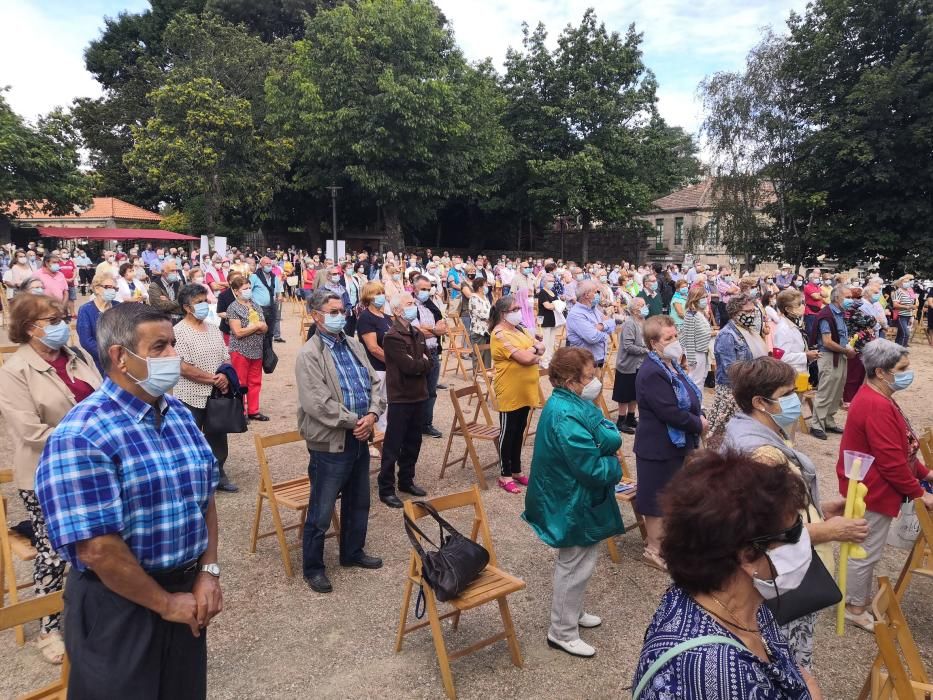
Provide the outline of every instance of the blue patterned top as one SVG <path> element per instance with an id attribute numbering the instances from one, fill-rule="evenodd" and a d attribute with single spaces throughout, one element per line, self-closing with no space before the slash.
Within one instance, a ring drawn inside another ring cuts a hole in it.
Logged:
<path id="1" fill-rule="evenodd" d="M 337 374 L 344 405 L 346 409 L 361 418 L 369 411 L 371 394 L 371 384 L 368 371 L 359 361 L 348 346 L 344 335 L 334 336 L 322 331 L 320 337 L 324 345 L 331 350 Z"/>
<path id="2" fill-rule="evenodd" d="M 177 398 L 166 396 L 154 407 L 130 394 L 108 378 L 96 392 L 73 408 L 51 434 L 42 453 L 36 473 L 36 492 L 44 514 L 51 543 L 63 558 L 82 571 L 86 568 L 77 555 L 77 542 L 108 534 L 120 534 L 144 570 L 154 572 L 169 570 L 197 559 L 207 547 L 208 537 L 205 515 L 219 478 L 219 469 L 206 441 L 190 413 Z"/>
<path id="3" fill-rule="evenodd" d="M 772 659 L 771 663 L 764 662 L 749 650 L 741 650 L 725 644 L 711 644 L 690 649 L 671 659 L 649 682 L 640 696 L 640 700 L 810 700 L 811 696 L 789 649 L 770 611 L 763 604 L 758 611 L 757 620 Z M 708 635 L 721 635 L 738 639 L 698 605 L 691 596 L 677 586 L 671 586 L 664 595 L 654 616 L 646 631 L 644 643 L 633 681 L 633 689 L 651 665 L 659 656 L 682 641 Z"/>

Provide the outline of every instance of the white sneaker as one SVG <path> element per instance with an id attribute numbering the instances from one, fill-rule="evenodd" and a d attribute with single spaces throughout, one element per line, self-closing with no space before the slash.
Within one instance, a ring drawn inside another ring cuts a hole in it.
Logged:
<path id="1" fill-rule="evenodd" d="M 561 641 L 555 640 L 548 634 L 546 639 L 549 647 L 562 650 L 571 655 L 586 658 L 592 657 L 596 654 L 596 650 L 591 646 L 580 639 L 569 641 Z"/>
<path id="2" fill-rule="evenodd" d="M 602 622 L 601 618 L 595 615 L 583 612 L 580 617 L 578 623 L 580 627 L 587 628 L 594 628 L 599 626 Z"/>

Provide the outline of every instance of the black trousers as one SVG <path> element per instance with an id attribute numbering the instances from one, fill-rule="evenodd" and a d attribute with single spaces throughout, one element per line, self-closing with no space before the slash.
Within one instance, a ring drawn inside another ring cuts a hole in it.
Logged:
<path id="1" fill-rule="evenodd" d="M 206 630 L 202 629 L 199 637 L 195 638 L 187 625 L 165 621 L 157 614 L 111 591 L 91 572 L 80 572 L 72 567 L 65 587 L 64 640 L 71 667 L 68 683 L 68 700 L 199 700 L 206 698 L 207 674 Z M 191 592 L 197 572 L 155 578 L 169 592 Z"/>
<path id="2" fill-rule="evenodd" d="M 500 438 L 499 445 L 501 472 L 502 477 L 510 477 L 521 472 L 521 461 L 522 443 L 531 407 L 522 407 L 512 411 L 500 411 Z"/>
<path id="3" fill-rule="evenodd" d="M 221 477 L 225 475 L 224 468 L 225 462 L 228 456 L 228 437 L 226 433 L 205 433 L 205 437 L 219 466 Z M 191 413 L 194 418 L 198 428 L 203 431 L 203 427 L 206 413 L 206 409 L 202 408 L 197 408 L 183 402 L 185 406 Z"/>
<path id="4" fill-rule="evenodd" d="M 382 450 L 381 468 L 378 477 L 379 497 L 394 495 L 396 482 L 395 465 L 398 464 L 398 483 L 401 488 L 414 484 L 415 469 L 422 443 L 422 417 L 424 401 L 412 403 L 388 403 L 387 425 Z"/>

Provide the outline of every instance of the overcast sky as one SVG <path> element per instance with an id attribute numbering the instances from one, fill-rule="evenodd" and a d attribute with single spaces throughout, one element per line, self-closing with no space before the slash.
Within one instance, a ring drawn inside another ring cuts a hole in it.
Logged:
<path id="1" fill-rule="evenodd" d="M 567 23 L 578 24 L 587 7 L 595 7 L 597 15 L 611 29 L 624 33 L 632 21 L 643 35 L 645 60 L 659 80 L 659 109 L 668 122 L 695 132 L 700 119 L 699 107 L 695 100 L 696 85 L 704 76 L 717 71 L 741 68 L 746 52 L 755 44 L 763 27 L 770 26 L 782 33 L 790 10 L 803 11 L 807 0 L 434 0 L 452 22 L 458 42 L 470 60 L 491 57 L 500 69 L 508 46 L 520 47 L 523 20 L 533 27 L 540 21 L 547 26 L 551 46 Z M 104 16 L 115 16 L 123 10 L 138 12 L 149 7 L 148 0 L 0 0 L 0 11 L 6 30 L 0 46 L 0 86 L 11 86 L 6 98 L 17 112 L 30 120 L 58 105 L 68 105 L 75 96 L 99 96 L 99 86 L 84 69 L 83 50 L 101 32 Z"/>

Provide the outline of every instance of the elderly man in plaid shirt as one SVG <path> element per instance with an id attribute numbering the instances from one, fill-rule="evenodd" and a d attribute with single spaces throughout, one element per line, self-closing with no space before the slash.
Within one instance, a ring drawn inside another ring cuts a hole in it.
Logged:
<path id="1" fill-rule="evenodd" d="M 101 388 L 67 414 L 48 440 L 37 469 L 36 488 L 53 545 L 72 566 L 66 586 L 64 636 L 70 662 L 69 698 L 193 699 L 206 697 L 206 627 L 223 606 L 217 559 L 217 517 L 213 498 L 220 472 L 207 442 L 180 400 L 165 395 L 180 377 L 180 360 L 173 347 L 173 329 L 169 315 L 144 305 L 122 304 L 101 315 L 97 333 L 106 378 Z"/>

